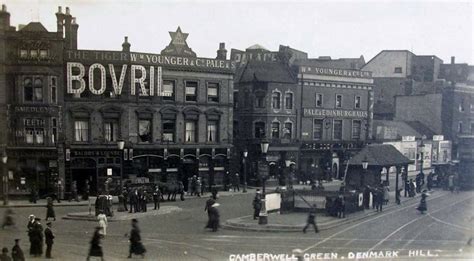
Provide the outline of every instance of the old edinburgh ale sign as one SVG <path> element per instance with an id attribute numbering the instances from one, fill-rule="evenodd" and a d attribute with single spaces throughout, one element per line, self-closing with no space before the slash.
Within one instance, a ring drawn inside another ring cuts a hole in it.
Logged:
<path id="1" fill-rule="evenodd" d="M 344 118 L 367 118 L 368 116 L 368 112 L 366 111 L 348 110 L 326 109 L 325 109 L 304 108 L 304 116 L 307 117 L 323 117 Z"/>

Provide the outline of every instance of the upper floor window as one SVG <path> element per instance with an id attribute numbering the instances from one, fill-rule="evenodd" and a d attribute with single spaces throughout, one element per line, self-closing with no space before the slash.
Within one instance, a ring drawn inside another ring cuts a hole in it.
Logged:
<path id="1" fill-rule="evenodd" d="M 459 112 L 464 112 L 465 110 L 464 104 L 464 100 L 463 100 L 459 103 L 458 110 L 459 108 Z"/>
<path id="2" fill-rule="evenodd" d="M 258 108 L 264 108 L 265 106 L 265 94 L 263 93 L 256 93 L 255 100 L 255 107 Z"/>
<path id="3" fill-rule="evenodd" d="M 394 72 L 395 73 L 402 73 L 402 67 L 395 67 Z"/>
<path id="4" fill-rule="evenodd" d="M 51 125 L 52 132 L 51 139 L 52 144 L 56 144 L 57 143 L 58 135 L 58 123 L 56 118 L 52 118 Z"/>
<path id="5" fill-rule="evenodd" d="M 361 121 L 359 120 L 353 120 L 352 123 L 352 139 L 357 140 L 359 140 L 361 137 Z"/>
<path id="6" fill-rule="evenodd" d="M 234 91 L 233 96 L 233 105 L 234 109 L 239 107 L 238 91 Z"/>
<path id="7" fill-rule="evenodd" d="M 285 122 L 284 127 L 283 134 L 283 138 L 286 139 L 291 139 L 292 137 L 292 123 L 290 122 Z"/>
<path id="8" fill-rule="evenodd" d="M 39 57 L 42 58 L 47 58 L 48 56 L 48 50 L 41 49 L 39 52 Z"/>
<path id="9" fill-rule="evenodd" d="M 213 102 L 218 103 L 219 101 L 219 84 L 217 83 L 208 83 L 207 88 L 208 102 Z"/>
<path id="10" fill-rule="evenodd" d="M 41 102 L 43 99 L 43 82 L 41 78 L 39 77 L 28 77 L 26 78 L 25 78 L 23 83 L 24 85 L 24 101 Z"/>
<path id="11" fill-rule="evenodd" d="M 343 99 L 342 95 L 338 94 L 336 95 L 335 106 L 337 108 L 342 108 L 342 99 Z"/>
<path id="12" fill-rule="evenodd" d="M 336 140 L 342 140 L 342 120 L 334 120 L 333 123 L 333 139 Z"/>
<path id="13" fill-rule="evenodd" d="M 53 103 L 53 104 L 57 103 L 57 77 L 53 77 L 55 76 L 51 77 L 50 87 L 51 93 L 51 103 Z"/>
<path id="14" fill-rule="evenodd" d="M 89 121 L 87 120 L 76 120 L 74 123 L 75 132 L 75 136 L 74 140 L 77 142 L 85 142 L 89 141 Z"/>
<path id="15" fill-rule="evenodd" d="M 207 142 L 217 142 L 218 132 L 218 122 L 216 121 L 208 121 L 207 126 Z"/>
<path id="16" fill-rule="evenodd" d="M 173 81 L 167 80 L 163 80 L 163 95 L 162 99 L 165 100 L 174 101 L 175 99 L 175 82 Z"/>
<path id="17" fill-rule="evenodd" d="M 195 81 L 186 81 L 185 84 L 185 101 L 189 101 L 196 102 L 197 100 L 197 91 L 198 83 Z"/>
<path id="18" fill-rule="evenodd" d="M 117 141 L 119 137 L 119 125 L 117 120 L 109 120 L 104 123 L 104 137 L 106 142 L 113 142 Z"/>
<path id="19" fill-rule="evenodd" d="M 316 107 L 322 107 L 323 101 L 323 95 L 319 93 L 317 93 L 316 96 Z"/>
<path id="20" fill-rule="evenodd" d="M 361 96 L 355 96 L 354 104 L 354 108 L 361 108 Z"/>
<path id="21" fill-rule="evenodd" d="M 30 50 L 30 57 L 33 58 L 37 58 L 38 56 L 38 50 Z"/>
<path id="22" fill-rule="evenodd" d="M 458 123 L 458 133 L 463 133 L 463 123 L 464 122 L 460 121 Z"/>
<path id="23" fill-rule="evenodd" d="M 196 121 L 192 121 L 188 120 L 185 123 L 185 142 L 192 143 L 197 141 L 197 134 Z"/>
<path id="24" fill-rule="evenodd" d="M 280 109 L 281 107 L 281 93 L 279 92 L 273 92 L 272 95 L 272 108 L 275 109 Z"/>
<path id="25" fill-rule="evenodd" d="M 272 122 L 272 138 L 280 138 L 280 123 L 278 122 Z"/>
<path id="26" fill-rule="evenodd" d="M 44 142 L 44 128 L 25 128 L 26 134 L 26 143 L 29 144 L 43 144 Z"/>
<path id="27" fill-rule="evenodd" d="M 285 94 L 285 109 L 289 109 L 289 110 L 293 109 L 293 93 L 288 92 L 288 93 Z"/>
<path id="28" fill-rule="evenodd" d="M 162 140 L 165 141 L 170 142 L 174 142 L 175 140 L 175 132 L 176 120 L 174 119 L 166 119 L 168 120 L 163 120 L 162 125 L 163 135 Z"/>
<path id="29" fill-rule="evenodd" d="M 139 119 L 138 124 L 138 130 L 139 142 L 148 142 L 148 143 L 152 142 L 152 124 L 151 119 Z"/>
<path id="30" fill-rule="evenodd" d="M 266 137 L 265 128 L 265 123 L 263 122 L 256 122 L 255 125 L 255 133 L 254 131 L 255 138 L 264 138 Z"/>
<path id="31" fill-rule="evenodd" d="M 27 58 L 28 56 L 28 50 L 22 49 L 20 51 L 20 58 Z"/>
<path id="32" fill-rule="evenodd" d="M 321 119 L 314 119 L 313 122 L 313 139 L 316 140 L 320 140 L 322 139 L 323 127 L 323 120 Z"/>

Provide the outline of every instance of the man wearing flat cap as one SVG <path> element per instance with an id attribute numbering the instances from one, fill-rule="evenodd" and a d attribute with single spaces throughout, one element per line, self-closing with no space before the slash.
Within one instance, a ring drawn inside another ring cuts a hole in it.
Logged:
<path id="1" fill-rule="evenodd" d="M 50 259 L 51 258 L 52 244 L 53 246 L 55 236 L 54 235 L 51 228 L 53 223 L 49 222 L 48 221 L 46 229 L 44 231 L 45 239 L 46 247 L 47 245 L 46 252 L 46 258 Z"/>

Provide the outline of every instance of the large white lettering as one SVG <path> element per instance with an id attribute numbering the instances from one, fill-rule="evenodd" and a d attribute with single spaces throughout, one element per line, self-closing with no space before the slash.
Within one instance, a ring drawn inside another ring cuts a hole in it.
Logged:
<path id="1" fill-rule="evenodd" d="M 72 62 L 71 63 L 67 63 L 67 89 L 68 93 L 73 94 L 80 94 L 85 90 L 86 86 L 85 80 L 83 78 L 85 74 L 85 70 L 84 66 L 80 63 L 76 63 Z M 74 88 L 73 86 L 73 82 L 75 81 L 79 81 L 79 88 Z M 76 68 L 80 71 L 78 75 L 73 75 L 73 69 Z"/>
<path id="2" fill-rule="evenodd" d="M 111 64 L 109 64 L 109 69 L 112 80 L 112 84 L 114 89 L 115 95 L 121 95 L 124 81 L 126 73 L 127 67 L 127 65 L 126 64 L 122 66 L 119 82 L 117 82 L 116 74 L 115 71 L 115 67 Z"/>
<path id="3" fill-rule="evenodd" d="M 131 82 L 130 80 L 131 88 L 131 93 L 132 95 L 136 95 L 136 84 L 138 83 L 140 87 L 140 91 L 139 96 L 148 96 L 148 94 L 145 85 L 146 74 L 146 70 L 144 66 L 140 65 L 132 65 L 131 68 Z M 140 70 L 141 74 L 140 78 L 136 78 L 136 70 Z"/>
<path id="4" fill-rule="evenodd" d="M 106 70 L 104 66 L 98 63 L 93 63 L 89 68 L 89 89 L 92 93 L 96 95 L 100 95 L 104 93 L 106 89 Z M 100 83 L 101 87 L 97 90 L 94 85 L 94 73 L 95 69 L 99 69 L 100 71 L 100 79 L 101 77 Z"/>

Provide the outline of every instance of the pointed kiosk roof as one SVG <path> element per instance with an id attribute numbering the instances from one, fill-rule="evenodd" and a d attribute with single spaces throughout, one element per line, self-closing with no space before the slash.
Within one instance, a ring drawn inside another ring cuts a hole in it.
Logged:
<path id="1" fill-rule="evenodd" d="M 349 165 L 357 165 L 361 166 L 363 161 L 367 160 L 369 166 L 389 167 L 394 166 L 402 166 L 414 163 L 414 162 L 406 157 L 401 153 L 393 146 L 389 144 L 370 144 L 364 148 L 357 154 L 349 160 Z"/>

